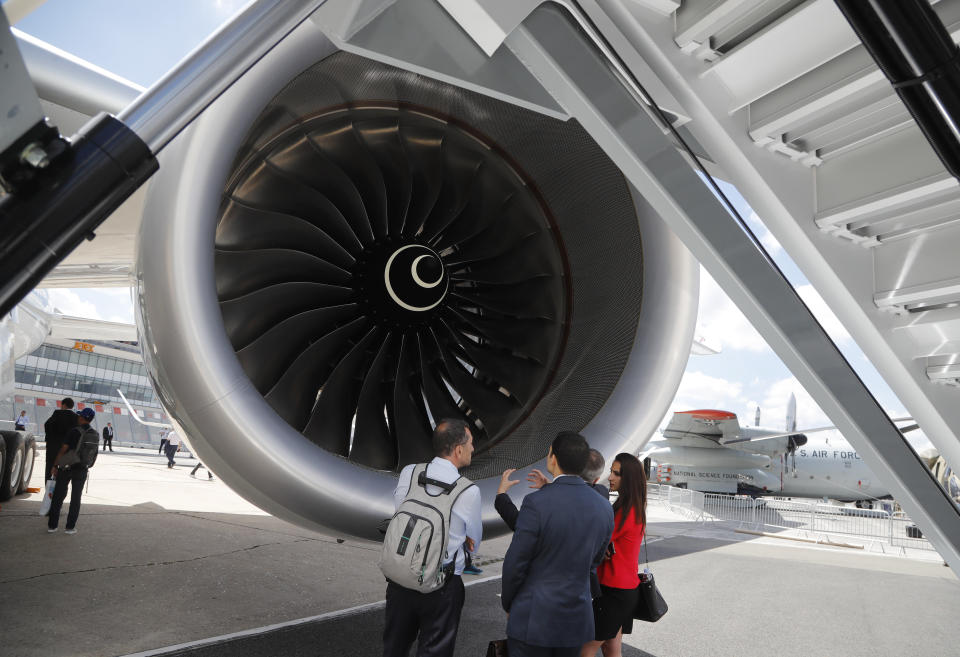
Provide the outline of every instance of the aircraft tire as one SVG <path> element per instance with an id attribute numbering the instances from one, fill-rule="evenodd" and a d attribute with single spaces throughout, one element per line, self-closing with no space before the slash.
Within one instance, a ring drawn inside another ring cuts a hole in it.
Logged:
<path id="1" fill-rule="evenodd" d="M 18 490 L 18 494 L 26 493 L 36 462 L 36 440 L 34 436 L 29 434 L 25 436 L 23 464 L 21 470 L 20 482 Z"/>
<path id="2" fill-rule="evenodd" d="M 23 436 L 20 432 L 14 431 L 1 431 L 6 448 L 7 457 L 5 461 L 0 482 L 0 502 L 8 500 L 18 492 L 21 478 L 25 446 Z"/>

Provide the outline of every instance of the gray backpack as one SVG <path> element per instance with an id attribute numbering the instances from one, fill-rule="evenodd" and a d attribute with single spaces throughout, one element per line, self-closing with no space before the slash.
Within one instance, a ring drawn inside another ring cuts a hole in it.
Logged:
<path id="1" fill-rule="evenodd" d="M 73 450 L 68 450 L 61 459 L 60 464 L 67 466 L 82 465 L 88 468 L 92 467 L 96 461 L 99 450 L 99 435 L 97 431 L 88 425 L 86 427 L 78 426 L 74 429 L 80 432 L 77 448 Z"/>
<path id="2" fill-rule="evenodd" d="M 386 578 L 398 585 L 423 593 L 434 591 L 443 586 L 446 576 L 442 566 L 447 549 L 452 508 L 461 494 L 475 484 L 463 476 L 451 485 L 426 477 L 427 464 L 417 464 L 413 470 L 409 491 L 387 527 L 379 564 L 381 570 Z M 435 496 L 426 491 L 427 483 L 440 487 L 444 490 Z"/>

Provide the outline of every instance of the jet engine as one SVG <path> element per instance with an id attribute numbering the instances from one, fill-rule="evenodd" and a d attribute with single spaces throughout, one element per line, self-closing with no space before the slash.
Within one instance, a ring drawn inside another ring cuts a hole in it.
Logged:
<path id="1" fill-rule="evenodd" d="M 392 512 L 397 473 L 405 464 L 431 459 L 430 432 L 440 418 L 461 418 L 471 425 L 475 446 L 474 463 L 463 472 L 481 486 L 487 535 L 502 529 L 491 503 L 503 469 L 540 467 L 558 430 L 580 430 L 608 459 L 623 449 L 635 449 L 655 431 L 676 391 L 690 348 L 696 316 L 698 271 L 690 255 L 579 124 L 336 49 L 312 24 L 304 24 L 243 76 L 160 154 L 160 170 L 150 183 L 138 243 L 137 319 L 148 369 L 163 403 L 203 461 L 239 493 L 266 510 L 301 525 L 373 539 Z"/>

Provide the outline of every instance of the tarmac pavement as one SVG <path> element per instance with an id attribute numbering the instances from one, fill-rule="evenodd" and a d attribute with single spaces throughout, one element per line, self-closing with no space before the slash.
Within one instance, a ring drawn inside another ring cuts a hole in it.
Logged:
<path id="1" fill-rule="evenodd" d="M 204 469 L 195 480 L 188 475 L 196 460 L 181 458 L 173 470 L 152 450 L 121 448 L 101 456 L 92 472 L 75 535 L 47 534 L 45 520 L 37 515 L 41 494 L 16 497 L 0 508 L 0 654 L 5 657 L 141 655 L 380 655 L 384 584 L 376 565 L 378 545 L 309 531 L 269 516 L 235 495 L 218 480 L 208 483 Z M 651 505 L 649 537 L 650 564 L 671 611 L 657 624 L 641 624 L 626 640 L 625 656 L 862 655 L 960 655 L 960 587 L 951 570 L 937 563 L 734 534 L 723 526 L 696 524 L 657 505 Z M 509 536 L 482 543 L 479 578 L 467 577 L 467 597 L 456 655 L 484 656 L 488 640 L 504 637 L 505 617 L 499 605 L 499 569 Z M 42 475 L 37 469 L 33 486 L 42 487 Z"/>

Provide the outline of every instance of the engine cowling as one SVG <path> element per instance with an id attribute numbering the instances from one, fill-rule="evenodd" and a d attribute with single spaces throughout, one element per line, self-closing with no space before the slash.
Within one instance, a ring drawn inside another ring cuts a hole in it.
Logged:
<path id="1" fill-rule="evenodd" d="M 676 391 L 691 344 L 696 315 L 697 263 L 580 126 L 335 49 L 312 25 L 304 24 L 240 79 L 162 154 L 160 171 L 151 182 L 138 243 L 137 317 L 147 366 L 164 406 L 182 427 L 201 459 L 238 492 L 266 510 L 297 523 L 374 539 L 390 514 L 397 473 L 405 464 L 430 459 L 430 429 L 442 417 L 461 417 L 471 425 L 477 451 L 465 474 L 481 486 L 486 532 L 502 530 L 491 504 L 502 469 L 540 466 L 557 431 L 576 429 L 607 456 L 637 447 L 652 434 Z"/>

